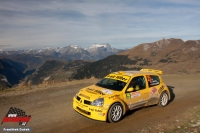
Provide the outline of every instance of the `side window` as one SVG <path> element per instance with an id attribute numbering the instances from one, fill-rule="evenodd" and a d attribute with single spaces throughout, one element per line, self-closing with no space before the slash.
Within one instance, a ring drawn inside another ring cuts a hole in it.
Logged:
<path id="1" fill-rule="evenodd" d="M 134 77 L 131 81 L 128 87 L 128 88 L 133 87 L 135 91 L 145 89 L 146 88 L 146 84 L 144 76 L 137 76 L 139 77 Z"/>
<path id="2" fill-rule="evenodd" d="M 160 84 L 160 80 L 158 76 L 154 75 L 148 75 L 146 76 L 148 83 L 149 87 L 151 87 L 156 86 Z"/>

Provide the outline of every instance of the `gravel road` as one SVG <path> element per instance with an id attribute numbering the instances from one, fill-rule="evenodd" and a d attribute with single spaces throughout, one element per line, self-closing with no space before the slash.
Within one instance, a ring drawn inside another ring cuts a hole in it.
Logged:
<path id="1" fill-rule="evenodd" d="M 8 111 L 10 107 L 16 107 L 21 109 L 25 111 L 27 115 L 31 115 L 32 117 L 30 122 L 25 126 L 31 127 L 34 133 L 41 132 L 56 133 L 60 132 L 67 133 L 79 132 L 92 133 L 96 133 L 101 132 L 108 133 L 112 132 L 117 133 L 117 132 L 132 133 L 148 132 L 153 133 L 161 131 L 160 125 L 165 125 L 164 129 L 170 128 L 176 121 L 178 116 L 180 118 L 182 114 L 186 112 L 190 109 L 200 105 L 200 75 L 162 75 L 165 82 L 170 88 L 172 94 L 172 99 L 168 106 L 162 108 L 158 106 L 153 106 L 139 109 L 128 112 L 125 116 L 120 122 L 116 123 L 111 123 L 101 122 L 89 119 L 75 112 L 72 107 L 72 99 L 76 92 L 81 88 L 94 83 L 98 81 L 97 79 L 78 81 L 76 82 L 74 81 L 63 84 L 45 87 L 43 88 L 41 87 L 34 90 L 26 91 L 26 93 L 19 93 L 15 95 L 10 95 L 14 93 L 12 92 L 0 93 L 0 119 L 2 120 Z M 1 126 L 1 131 L 3 127 L 18 126 L 18 123 L 3 123 Z"/>

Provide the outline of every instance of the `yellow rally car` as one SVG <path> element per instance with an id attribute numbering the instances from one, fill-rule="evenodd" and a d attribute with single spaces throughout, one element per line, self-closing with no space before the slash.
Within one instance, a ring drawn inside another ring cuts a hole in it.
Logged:
<path id="1" fill-rule="evenodd" d="M 146 106 L 157 104 L 162 107 L 167 105 L 170 98 L 170 93 L 168 87 L 164 83 L 161 77 L 162 71 L 150 69 L 142 69 L 139 71 L 121 71 L 112 73 L 108 75 L 97 83 L 97 84 L 86 87 L 82 89 L 74 96 L 73 101 L 73 108 L 79 113 L 83 115 L 92 119 L 103 121 L 116 122 L 120 121 L 122 117 L 127 111 Z"/>

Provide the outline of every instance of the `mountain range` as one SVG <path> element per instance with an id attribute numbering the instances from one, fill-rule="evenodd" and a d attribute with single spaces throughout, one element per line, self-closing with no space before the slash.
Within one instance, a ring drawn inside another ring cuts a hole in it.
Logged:
<path id="1" fill-rule="evenodd" d="M 77 45 L 72 45 L 64 47 L 51 48 L 47 47 L 47 48 L 36 50 L 37 49 L 23 50 L 4 51 L 0 51 L 0 56 L 9 56 L 24 55 L 43 56 L 45 56 L 57 58 L 63 58 L 71 60 L 99 60 L 104 58 L 110 55 L 115 54 L 124 50 L 120 49 L 117 49 L 112 47 L 107 43 L 103 43 L 105 44 L 94 44 L 89 47 L 84 49 Z"/>
<path id="2" fill-rule="evenodd" d="M 142 68 L 146 68 L 162 70 L 164 74 L 193 74 L 200 73 L 200 40 L 191 40 L 185 41 L 178 39 L 173 38 L 167 39 L 163 38 L 163 39 L 156 41 L 156 42 L 140 44 L 130 49 L 120 53 L 113 55 L 108 56 L 104 59 L 93 62 L 89 62 L 81 67 L 73 71 L 72 74 L 68 80 L 73 80 L 73 79 L 77 80 L 94 77 L 95 78 L 101 78 L 112 72 L 122 70 L 139 70 Z M 30 79 L 28 80 L 34 83 L 34 79 Z M 67 72 L 66 70 L 62 73 Z M 45 76 L 48 77 L 48 75 Z"/>
<path id="3" fill-rule="evenodd" d="M 42 75 L 40 69 L 44 67 L 47 69 L 43 71 L 47 71 L 48 67 L 54 69 L 52 67 L 58 68 L 61 69 L 59 66 L 57 67 L 53 63 L 52 66 L 49 65 L 47 68 L 45 65 L 49 64 L 54 60 L 57 66 L 58 65 L 62 64 L 66 68 L 71 65 L 72 68 L 72 65 L 76 69 L 84 64 L 88 61 L 93 61 L 102 59 L 108 56 L 124 50 L 114 48 L 109 45 L 108 43 L 103 43 L 105 44 L 94 44 L 89 47 L 84 49 L 79 46 L 75 45 L 68 46 L 64 47 L 52 48 L 46 48 L 38 50 L 22 50 L 4 51 L 0 51 L 0 57 L 2 58 L 1 62 L 0 66 L 1 65 L 7 66 L 5 67 L 0 68 L 0 74 L 2 74 L 2 79 L 6 79 L 11 86 L 19 83 L 21 79 L 23 79 L 26 75 L 26 79 L 25 80 L 29 81 L 33 77 L 28 75 L 30 75 L 33 73 L 33 75 L 38 75 L 36 74 Z M 19 68 L 17 64 L 16 63 L 20 64 L 24 66 L 23 69 L 22 69 L 15 71 L 16 68 Z M 40 78 L 36 81 L 36 78 L 33 78 L 34 79 L 32 83 L 35 84 L 42 83 L 38 81 Z M 15 65 L 11 65 L 10 61 L 15 62 Z M 16 72 L 20 73 L 20 76 L 16 76 Z M 67 74 L 65 78 L 70 78 L 69 74 Z M 80 62 L 75 64 L 74 60 L 78 60 L 75 62 Z M 69 71 L 74 71 L 74 69 L 69 69 L 71 70 Z M 82 62 L 82 60 L 86 61 L 86 62 Z M 62 70 L 66 70 L 68 69 L 64 69 Z M 52 80 L 53 76 L 51 76 Z"/>
<path id="4" fill-rule="evenodd" d="M 40 84 L 46 82 L 51 83 L 64 81 L 81 79 L 94 77 L 95 78 L 101 78 L 110 73 L 115 71 L 124 70 L 139 70 L 142 68 L 158 69 L 163 71 L 164 74 L 196 74 L 200 73 L 200 40 L 192 40 L 184 41 L 181 39 L 172 38 L 168 39 L 163 38 L 163 39 L 150 43 L 146 43 L 140 44 L 130 49 L 122 51 L 113 48 L 106 44 L 95 44 L 86 49 L 83 49 L 78 46 L 68 46 L 61 49 L 53 50 L 50 52 L 44 52 L 45 50 L 34 52 L 32 50 L 32 54 L 22 53 L 17 55 L 31 55 L 32 61 L 36 57 L 38 62 L 46 62 L 34 71 L 23 71 L 30 74 L 23 81 L 24 84 L 34 84 L 32 85 Z M 98 58 L 100 60 L 94 61 L 89 60 L 91 59 Z M 18 57 L 16 61 L 20 62 L 21 58 Z M 88 52 L 90 56 L 86 56 Z M 82 54 L 77 54 L 78 52 Z M 27 61 L 28 63 L 28 56 Z M 82 60 L 85 59 L 85 61 Z"/>

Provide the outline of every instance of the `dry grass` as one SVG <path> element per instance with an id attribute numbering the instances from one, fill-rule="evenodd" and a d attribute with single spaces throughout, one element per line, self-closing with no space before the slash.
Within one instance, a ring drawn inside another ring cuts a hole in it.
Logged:
<path id="1" fill-rule="evenodd" d="M 20 84 L 12 88 L 3 90 L 4 91 L 0 91 L 0 96 L 10 96 L 24 94 L 37 91 L 40 90 L 52 88 L 57 87 L 64 87 L 70 85 L 75 85 L 85 83 L 91 84 L 91 85 L 99 81 L 100 80 L 95 78 L 91 78 L 89 79 L 77 80 L 62 82 L 55 82 L 45 83 L 45 82 L 41 84 L 37 85 L 30 85 L 30 84 L 28 85 Z"/>

